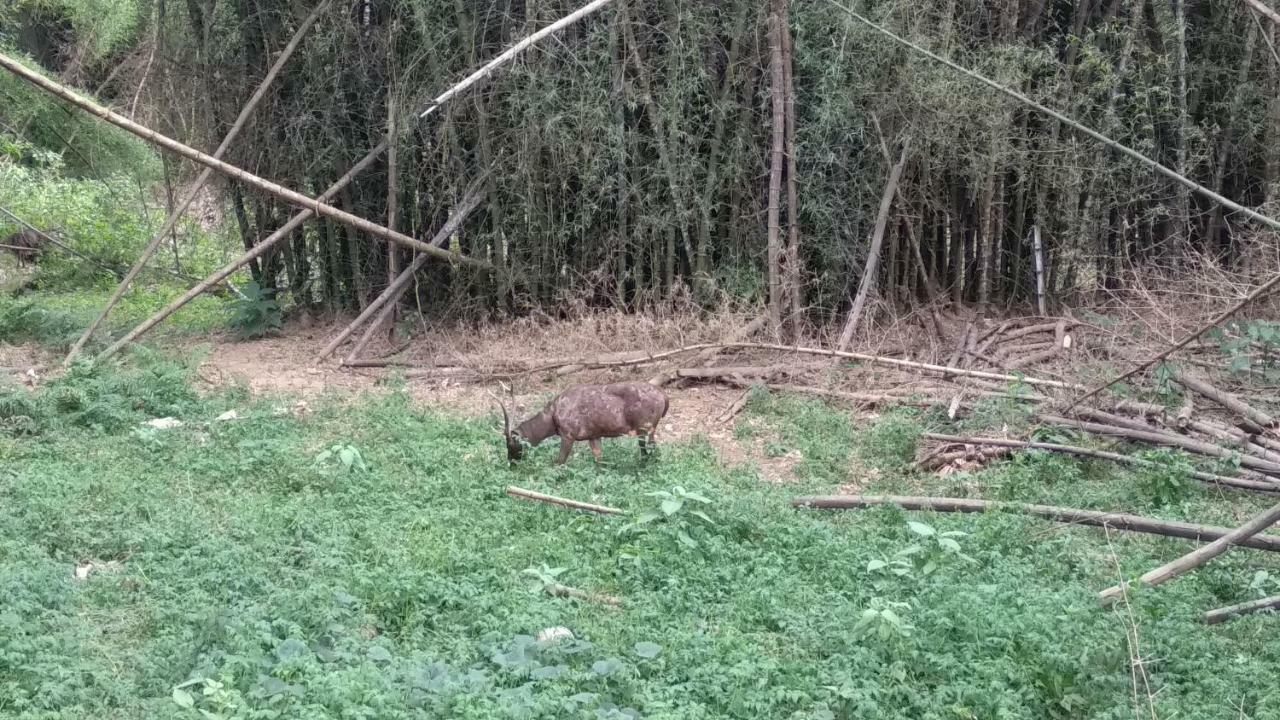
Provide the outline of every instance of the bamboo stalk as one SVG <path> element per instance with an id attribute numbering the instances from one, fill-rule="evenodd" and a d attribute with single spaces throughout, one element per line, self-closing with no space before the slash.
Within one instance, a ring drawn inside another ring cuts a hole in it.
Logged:
<path id="1" fill-rule="evenodd" d="M 1206 624 L 1218 624 L 1242 615 L 1270 609 L 1280 608 L 1280 594 L 1269 597 L 1216 609 L 1204 613 L 1203 620 Z"/>
<path id="2" fill-rule="evenodd" d="M 960 498 L 879 495 L 839 495 L 835 496 L 805 496 L 793 498 L 792 507 L 832 510 L 861 509 L 880 506 L 893 505 L 908 510 L 924 510 L 949 513 L 980 513 L 992 511 L 1011 512 L 1038 517 L 1062 523 L 1106 527 L 1134 532 L 1202 541 L 1211 540 L 1215 542 L 1236 532 L 1230 528 L 1160 520 L 1128 514 L 1032 504 L 1028 504 Z M 1255 549 L 1280 552 L 1280 537 L 1269 535 L 1255 535 L 1241 540 L 1239 544 Z"/>
<path id="3" fill-rule="evenodd" d="M 1235 544 L 1244 544 L 1280 520 L 1280 504 L 1276 504 L 1253 518 L 1249 522 L 1222 536 L 1205 546 L 1150 571 L 1142 575 L 1139 580 L 1143 585 L 1154 587 L 1174 579 L 1205 564 L 1214 558 L 1226 552 Z M 1127 583 L 1121 583 L 1101 591 L 1098 596 L 1101 603 L 1105 608 L 1122 596 L 1127 588 Z"/>
<path id="4" fill-rule="evenodd" d="M 851 308 L 837 345 L 837 349 L 844 351 L 848 347 L 856 331 L 866 300 L 875 283 L 881 249 L 886 230 L 893 199 L 909 156 L 909 138 L 903 144 L 897 163 L 893 166 L 883 192 L 873 232 L 871 243 L 857 295 Z"/>
<path id="5" fill-rule="evenodd" d="M 160 245 L 198 195 L 199 191 L 213 174 L 213 169 L 207 166 L 198 176 L 182 201 L 172 208 L 161 228 L 154 236 L 113 292 L 100 312 L 75 342 L 63 361 L 63 366 L 68 366 L 80 352 L 148 262 L 158 250 Z M 218 160 L 225 154 L 296 49 L 330 2 L 319 3 L 302 22 L 245 105 L 211 157 Z"/>
<path id="6" fill-rule="evenodd" d="M 506 493 L 512 497 L 541 502 L 567 508 L 587 511 L 607 515 L 626 515 L 626 511 L 620 509 L 604 506 L 586 503 L 544 494 L 514 486 L 507 486 Z"/>
<path id="7" fill-rule="evenodd" d="M 283 226 L 259 242 L 244 254 L 221 268 L 127 333 L 97 356 L 98 361 L 108 358 L 130 343 L 135 341 L 189 302 L 258 257 L 262 256 L 287 237 L 313 215 L 312 209 L 304 209 L 295 215 Z M 319 199 L 326 200 L 334 196 L 360 173 L 376 162 L 385 146 L 385 140 L 382 145 L 369 153 L 323 193 Z"/>

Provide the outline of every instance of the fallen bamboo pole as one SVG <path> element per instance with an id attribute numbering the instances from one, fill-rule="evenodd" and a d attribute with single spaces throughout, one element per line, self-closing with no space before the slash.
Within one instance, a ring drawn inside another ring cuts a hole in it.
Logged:
<path id="1" fill-rule="evenodd" d="M 386 305 L 393 308 L 395 303 L 406 290 L 414 275 L 428 260 L 427 256 L 420 255 L 373 301 L 327 345 L 314 360 L 318 362 L 328 357 L 363 323 Z M 449 218 L 432 239 L 431 244 L 438 247 L 454 234 L 470 214 L 486 195 L 484 189 L 484 176 L 472 183 L 462 202 L 454 209 Z M 382 324 L 383 318 L 380 314 L 371 326 L 371 331 L 360 341 L 364 343 L 376 328 Z M 359 345 L 353 354 L 363 346 Z"/>
<path id="2" fill-rule="evenodd" d="M 113 292 L 100 312 L 75 342 L 62 362 L 64 366 L 69 365 L 80 352 L 139 274 L 184 213 L 196 198 L 200 190 L 213 173 L 213 168 L 206 167 L 198 176 L 181 202 L 172 209 L 165 221 Z M 330 5 L 327 1 L 319 4 L 302 22 L 245 105 L 211 157 L 220 160 L 225 154 L 298 46 L 322 13 Z"/>
<path id="3" fill-rule="evenodd" d="M 1230 410 L 1243 418 L 1242 425 L 1252 433 L 1259 433 L 1275 424 L 1275 419 L 1269 415 L 1256 409 L 1234 396 L 1204 381 L 1176 371 L 1173 375 L 1173 381 L 1201 396 Z"/>
<path id="4" fill-rule="evenodd" d="M 67 88 L 23 66 L 7 56 L 0 54 L 0 66 L 34 86 L 66 101 L 106 122 L 192 161 L 210 168 L 281 200 L 302 208 L 306 208 L 357 230 L 397 243 L 447 262 L 464 264 L 487 270 L 494 270 L 490 262 L 436 248 L 427 243 L 387 228 L 328 204 L 320 200 L 289 189 L 206 154 L 143 126 L 90 100 L 80 97 Z"/>
<path id="5" fill-rule="evenodd" d="M 1139 581 L 1142 585 L 1154 587 L 1174 579 L 1205 564 L 1214 558 L 1228 551 L 1232 545 L 1247 545 L 1247 542 L 1280 520 L 1280 504 L 1276 504 L 1253 518 L 1249 522 L 1222 536 L 1205 546 L 1141 575 Z M 1124 595 L 1128 585 L 1127 581 L 1105 589 L 1098 594 L 1099 600 L 1105 608 Z"/>
<path id="6" fill-rule="evenodd" d="M 626 511 L 620 509 L 566 499 L 544 494 L 514 486 L 507 486 L 506 493 L 511 497 L 541 502 L 567 508 L 587 511 L 607 515 L 625 515 Z"/>
<path id="7" fill-rule="evenodd" d="M 1280 608 L 1280 594 L 1269 597 L 1216 609 L 1204 613 L 1203 620 L 1206 624 L 1218 624 L 1239 616 L 1264 610 Z"/>
<path id="8" fill-rule="evenodd" d="M 1066 389 L 1078 389 L 1082 386 L 1066 382 L 973 370 L 966 370 L 939 365 L 898 359 L 860 353 L 779 344 L 736 342 L 720 344 L 723 348 L 764 349 L 785 352 L 792 352 L 858 360 L 883 365 L 919 371 L 935 372 L 944 375 L 970 377 L 1030 385 Z"/>
<path id="9" fill-rule="evenodd" d="M 1064 523 L 1103 527 L 1155 535 L 1203 541 L 1208 540 L 1216 541 L 1236 532 L 1230 528 L 1160 520 L 1122 513 L 1117 513 L 1041 505 L 959 498 L 904 496 L 839 495 L 835 496 L 806 496 L 793 498 L 791 505 L 803 509 L 827 509 L 832 510 L 861 509 L 891 505 L 907 510 L 923 510 L 952 513 L 980 513 L 992 511 L 1013 512 Z M 1280 537 L 1269 535 L 1257 535 L 1238 541 L 1242 546 L 1280 553 Z"/>
<path id="10" fill-rule="evenodd" d="M 1052 443 L 1034 442 L 999 438 L 965 437 L 933 433 L 923 433 L 924 438 L 947 443 L 958 444 L 1040 450 L 1084 457 L 1090 457 L 1143 467 L 1159 467 L 1158 463 L 1109 451 Z M 1280 481 L 1260 481 L 1236 478 L 1192 470 L 1190 476 L 1202 482 L 1237 489 L 1261 492 L 1280 493 Z"/>
<path id="11" fill-rule="evenodd" d="M 1280 463 L 1274 463 L 1249 455 L 1233 452 L 1220 446 L 1186 437 L 1153 430 L 1140 430 L 1049 415 L 1040 415 L 1041 419 L 1049 423 L 1069 428 L 1075 428 L 1088 432 L 1172 447 L 1178 447 L 1198 454 L 1226 459 L 1238 458 L 1242 466 L 1269 475 L 1280 476 Z"/>

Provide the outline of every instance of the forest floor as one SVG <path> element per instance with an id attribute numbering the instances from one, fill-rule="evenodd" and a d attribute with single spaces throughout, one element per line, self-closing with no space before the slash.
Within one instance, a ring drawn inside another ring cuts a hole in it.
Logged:
<path id="1" fill-rule="evenodd" d="M 643 462 L 629 439 L 606 442 L 604 463 L 595 465 L 584 447 L 562 468 L 549 442 L 511 468 L 502 453 L 497 397 L 507 397 L 522 417 L 570 383 L 644 380 L 673 367 L 707 370 L 687 354 L 669 362 L 562 371 L 566 361 L 639 350 L 650 353 L 723 339 L 752 318 L 749 314 L 585 317 L 421 330 L 406 348 L 375 341 L 365 357 L 391 356 L 405 367 L 352 368 L 314 359 L 343 323 L 292 321 L 275 337 L 243 341 L 205 328 L 165 335 L 117 362 L 61 370 L 58 343 L 0 339 L 0 677 L 7 677 L 0 716 L 162 718 L 194 707 L 210 717 L 699 717 L 883 718 L 948 717 L 1280 717 L 1280 690 L 1255 681 L 1280 671 L 1272 615 L 1257 614 L 1211 628 L 1200 617 L 1208 609 L 1280 592 L 1280 561 L 1274 553 L 1239 549 L 1159 589 L 1136 591 L 1112 611 L 1098 609 L 1096 591 L 1190 551 L 1189 541 L 1046 522 L 1010 513 L 959 515 L 879 509 L 831 513 L 795 511 L 794 495 L 856 492 L 994 499 L 1134 513 L 1167 520 L 1237 526 L 1275 499 L 1191 482 L 1187 456 L 1035 425 L 1035 410 L 1073 394 L 1029 381 L 1093 383 L 1145 355 L 1153 337 L 1176 336 L 1199 316 L 1138 308 L 1141 318 L 1082 312 L 1069 321 L 920 313 L 867 329 L 860 352 L 1008 375 L 996 382 L 756 348 L 738 348 L 715 359 L 730 376 L 673 381 L 657 459 Z M 1034 451 L 989 458 L 968 454 L 933 469 L 917 464 L 933 455 L 925 431 L 1041 438 L 1129 452 L 1151 463 L 1142 468 Z M 627 517 L 594 517 L 504 497 L 508 484 L 623 509 Z M 1215 379 L 1274 412 L 1270 379 L 1215 372 Z M 80 327 L 27 308 L 0 317 L 23 332 Z M 1122 396 L 1178 407 L 1178 393 L 1134 383 Z M 556 596 L 561 585 L 622 602 L 622 607 Z M 1218 368 L 1230 360 L 1209 343 L 1191 358 Z M 1020 369 L 1008 367 L 1064 343 L 1071 346 Z M 557 644 L 534 637 L 564 627 L 575 639 Z M 956 348 L 993 340 L 968 363 Z M 1230 473 L 1230 463 L 1194 459 L 1201 468 Z M 1222 419 L 1224 413 L 1197 400 L 1196 411 Z M 883 393 L 883 401 L 851 400 L 851 393 Z"/>

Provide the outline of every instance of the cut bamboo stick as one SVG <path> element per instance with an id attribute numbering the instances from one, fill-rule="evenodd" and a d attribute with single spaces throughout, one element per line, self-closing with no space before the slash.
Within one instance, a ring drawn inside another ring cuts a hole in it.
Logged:
<path id="1" fill-rule="evenodd" d="M 1280 594 L 1256 600 L 1211 610 L 1202 615 L 1204 623 L 1212 625 L 1221 623 L 1239 616 L 1264 610 L 1280 608 Z"/>
<path id="2" fill-rule="evenodd" d="M 514 486 L 507 486 L 506 493 L 512 497 L 541 502 L 572 509 L 577 509 L 607 515 L 624 515 L 626 511 L 615 508 L 576 501 L 544 494 Z"/>

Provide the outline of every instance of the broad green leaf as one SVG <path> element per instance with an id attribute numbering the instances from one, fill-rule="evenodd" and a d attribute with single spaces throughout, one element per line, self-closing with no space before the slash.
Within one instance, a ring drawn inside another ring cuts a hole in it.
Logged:
<path id="1" fill-rule="evenodd" d="M 697 548 L 697 543 L 683 530 L 677 530 L 677 538 L 681 543 L 690 548 Z"/>
<path id="2" fill-rule="evenodd" d="M 180 707 L 184 709 L 190 709 L 194 707 L 194 697 L 184 689 L 175 687 L 171 694 L 172 701 Z"/>
<path id="3" fill-rule="evenodd" d="M 391 653 L 384 646 L 374 646 L 368 649 L 367 655 L 369 659 L 375 662 L 389 662 L 393 659 Z"/>
<path id="4" fill-rule="evenodd" d="M 908 521 L 909 529 L 914 533 L 920 536 L 927 537 L 932 536 L 937 533 L 932 527 L 926 524 L 914 521 Z"/>
<path id="5" fill-rule="evenodd" d="M 883 560 L 879 559 L 873 559 L 868 563 L 867 567 L 867 571 L 877 571 L 883 569 L 889 564 Z"/>
<path id="6" fill-rule="evenodd" d="M 650 659 L 657 657 L 661 653 L 662 649 L 658 644 L 651 642 L 643 641 L 636 643 L 633 647 L 634 652 L 639 656 L 643 658 Z"/>
<path id="7" fill-rule="evenodd" d="M 680 510 L 683 505 L 683 501 L 678 499 L 668 499 L 661 502 L 661 509 L 664 514 L 669 517 L 673 515 Z"/>
<path id="8" fill-rule="evenodd" d="M 690 514 L 700 519 L 709 524 L 714 525 L 714 521 L 705 513 L 699 510 L 691 510 Z"/>
<path id="9" fill-rule="evenodd" d="M 619 660 L 615 658 L 607 658 L 609 659 L 597 661 L 593 664 L 591 669 L 594 674 L 604 677 L 614 674 L 623 667 L 623 663 Z"/>

